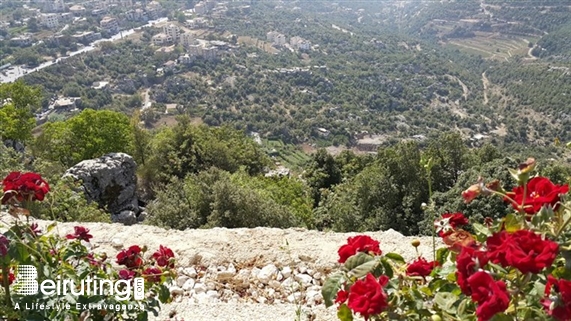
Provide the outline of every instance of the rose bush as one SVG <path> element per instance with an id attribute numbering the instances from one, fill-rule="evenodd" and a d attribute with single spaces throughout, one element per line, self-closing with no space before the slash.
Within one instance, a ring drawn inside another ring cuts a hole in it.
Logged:
<path id="1" fill-rule="evenodd" d="M 176 276 L 175 267 L 176 262 L 173 250 L 161 245 L 159 249 L 151 254 L 145 246 L 133 245 L 117 254 L 114 262 L 123 268 L 115 267 L 105 253 L 96 253 L 91 250 L 92 236 L 87 228 L 77 225 L 73 232 L 62 237 L 52 231 L 56 226 L 55 222 L 42 231 L 37 224 L 29 222 L 30 212 L 27 208 L 31 202 L 42 201 L 50 189 L 48 184 L 39 174 L 12 172 L 3 181 L 3 190 L 2 205 L 8 206 L 8 211 L 16 218 L 13 223 L 2 226 L 6 231 L 0 235 L 0 267 L 2 271 L 0 278 L 1 286 L 0 295 L 4 298 L 0 304 L 0 319 L 14 320 L 147 320 L 150 313 L 157 314 L 161 303 L 170 302 L 171 296 L 167 284 L 171 283 Z M 34 295 L 19 295 L 18 290 L 18 274 L 14 273 L 19 265 L 34 265 L 38 273 L 37 283 L 41 284 L 44 280 L 69 280 L 75 287 L 70 285 L 67 291 L 56 292 L 52 295 L 45 295 L 40 292 Z M 89 286 L 84 287 L 84 282 L 97 279 L 112 281 L 113 286 L 89 292 Z M 144 297 L 141 301 L 134 298 L 134 279 L 139 277 L 144 279 Z M 19 220 L 22 215 L 26 216 L 26 221 Z M 41 304 L 45 308 L 38 308 Z"/>
<path id="2" fill-rule="evenodd" d="M 498 180 L 491 180 L 488 184 L 483 177 L 461 194 L 467 204 L 478 197 L 491 196 L 501 197 L 515 211 L 498 220 L 487 218 L 480 222 L 471 222 L 461 213 L 445 213 L 434 220 L 433 242 L 440 236 L 446 247 L 434 248 L 432 261 L 420 256 L 408 263 L 397 253 L 383 253 L 381 244 L 367 236 L 352 237 L 339 250 L 341 270 L 330 275 L 322 289 L 325 306 L 337 305 L 339 319 L 345 321 L 361 316 L 366 320 L 476 320 L 480 321 L 529 320 L 571 320 L 571 212 L 567 197 L 570 186 L 553 184 L 547 177 L 532 176 L 536 165 L 535 160 L 530 158 L 516 169 L 510 171 L 518 185 L 510 191 L 505 191 Z M 427 213 L 434 211 L 435 206 L 432 202 L 426 207 Z M 415 241 L 411 246 L 418 247 L 419 242 Z"/>

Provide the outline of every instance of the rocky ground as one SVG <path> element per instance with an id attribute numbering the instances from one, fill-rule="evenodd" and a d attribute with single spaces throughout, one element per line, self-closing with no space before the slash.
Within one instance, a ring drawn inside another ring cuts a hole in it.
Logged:
<path id="1" fill-rule="evenodd" d="M 151 252 L 163 245 L 170 247 L 177 257 L 179 275 L 175 284 L 171 285 L 171 292 L 175 297 L 175 302 L 163 306 L 160 315 L 152 320 L 183 320 L 187 321 L 212 320 L 245 321 L 270 319 L 274 321 L 313 320 L 336 320 L 336 307 L 325 309 L 321 295 L 321 287 L 327 275 L 337 268 L 337 249 L 346 242 L 347 238 L 358 233 L 341 233 L 323 232 L 301 229 L 274 229 L 270 228 L 236 229 L 217 228 L 205 230 L 168 230 L 146 225 L 125 226 L 120 224 L 86 223 L 81 225 L 89 228 L 93 236 L 92 243 L 96 252 L 105 252 L 112 258 L 122 249 L 134 245 L 147 246 Z M 416 238 L 406 237 L 392 230 L 364 233 L 380 241 L 383 253 L 398 252 L 408 261 L 415 259 L 416 252 L 409 242 Z M 78 223 L 59 223 L 55 232 L 63 235 L 73 232 L 73 228 Z M 428 258 L 431 252 L 431 238 L 423 237 L 419 251 Z M 45 226 L 50 222 L 38 220 L 40 227 Z M 1 216 L 3 222 L 8 221 L 8 216 Z"/>

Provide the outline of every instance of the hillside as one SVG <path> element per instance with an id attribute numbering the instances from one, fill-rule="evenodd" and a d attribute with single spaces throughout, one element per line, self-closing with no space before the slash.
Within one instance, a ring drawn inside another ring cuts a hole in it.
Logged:
<path id="1" fill-rule="evenodd" d="M 461 132 L 467 140 L 544 145 L 551 143 L 555 137 L 570 139 L 569 132 L 559 130 L 571 126 L 564 109 L 571 103 L 571 86 L 568 73 L 569 64 L 560 53 L 565 52 L 566 9 L 545 1 L 542 5 L 471 1 L 453 2 L 383 2 L 383 6 L 370 2 L 300 2 L 281 4 L 254 2 L 244 7 L 241 1 L 229 6 L 225 14 L 213 17 L 208 26 L 191 30 L 175 21 L 164 22 L 138 31 L 125 39 L 97 44 L 98 49 L 65 60 L 24 77 L 25 82 L 44 87 L 44 108 L 52 102 L 54 96 L 81 97 L 80 108 L 111 109 L 129 114 L 142 107 L 142 118 L 149 127 L 173 123 L 173 115 L 188 114 L 197 122 L 213 126 L 227 125 L 258 133 L 262 139 L 269 140 L 267 147 L 281 143 L 319 147 L 333 146 L 365 152 L 404 138 L 428 136 L 433 133 L 451 129 Z M 182 30 L 219 46 L 217 59 L 198 59 L 188 63 L 181 62 L 187 49 L 179 45 L 155 46 L 150 39 L 168 24 L 178 25 Z M 273 32 L 282 34 L 287 42 L 276 46 L 266 37 Z M 51 121 L 69 117 L 73 112 L 63 110 L 52 113 L 46 120 Z M 297 51 L 288 39 L 305 39 L 307 48 Z M 109 85 L 103 89 L 95 89 L 101 81 Z"/>

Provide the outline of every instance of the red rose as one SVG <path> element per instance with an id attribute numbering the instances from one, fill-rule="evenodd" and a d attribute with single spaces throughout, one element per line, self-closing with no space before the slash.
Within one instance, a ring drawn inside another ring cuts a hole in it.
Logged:
<path id="1" fill-rule="evenodd" d="M 557 320 L 562 321 L 567 321 L 571 320 L 571 281 L 561 279 L 559 280 L 555 279 L 552 275 L 548 275 L 548 281 L 545 288 L 545 298 L 540 301 L 548 312 L 548 314 Z M 557 296 L 558 300 L 552 301 L 552 294 Z M 552 289 L 554 289 L 553 294 Z"/>
<path id="2" fill-rule="evenodd" d="M 487 243 L 490 261 L 497 263 L 505 267 L 511 266 L 516 268 L 525 274 L 530 272 L 536 274 L 545 268 L 552 265 L 558 253 L 558 243 L 548 240 L 543 240 L 540 235 L 528 230 L 521 230 L 509 235 L 506 231 L 496 233 L 487 239 Z"/>
<path id="3" fill-rule="evenodd" d="M 472 247 L 463 247 L 460 252 L 456 259 L 456 267 L 457 265 L 456 277 L 458 284 L 462 291 L 466 295 L 471 295 L 471 290 L 468 281 L 469 277 L 473 275 L 480 268 L 486 265 L 488 261 L 487 253 Z"/>
<path id="4" fill-rule="evenodd" d="M 452 233 L 454 229 L 469 224 L 469 220 L 461 213 L 449 213 L 443 214 L 441 219 L 435 222 L 436 227 L 440 237 L 444 237 Z"/>
<path id="5" fill-rule="evenodd" d="M 419 258 L 413 262 L 407 267 L 406 274 L 409 276 L 420 276 L 424 278 L 432 273 L 432 271 L 435 267 L 439 265 L 439 263 L 435 261 L 429 262 L 427 262 L 425 258 Z"/>
<path id="6" fill-rule="evenodd" d="M 159 250 L 152 255 L 152 256 L 160 267 L 164 267 L 168 265 L 170 268 L 174 268 L 174 261 L 170 259 L 174 259 L 174 254 L 172 250 L 168 248 L 161 245 L 160 246 Z"/>
<path id="7" fill-rule="evenodd" d="M 338 250 L 339 257 L 339 263 L 344 263 L 350 257 L 354 255 L 358 252 L 364 252 L 368 253 L 371 252 L 374 254 L 379 255 L 382 253 L 379 247 L 379 242 L 366 235 L 361 235 L 357 236 L 348 238 L 348 244 L 344 245 Z"/>
<path id="8" fill-rule="evenodd" d="M 1 201 L 2 204 L 6 204 L 14 197 L 20 202 L 27 200 L 36 200 L 43 201 L 44 197 L 50 190 L 49 184 L 38 174 L 30 172 L 26 173 L 16 172 L 11 172 L 2 182 L 3 186 L 3 190 L 5 193 Z"/>
<path id="9" fill-rule="evenodd" d="M 507 292 L 505 283 L 502 281 L 495 281 L 490 274 L 483 271 L 479 271 L 468 278 L 468 283 L 472 292 L 471 297 L 478 305 L 476 312 L 479 321 L 488 321 L 495 315 L 504 311 L 508 308 L 510 300 Z"/>
<path id="10" fill-rule="evenodd" d="M 161 269 L 154 267 L 150 268 L 148 268 L 144 270 L 142 274 L 145 279 L 149 282 L 153 283 L 157 283 L 161 281 L 162 272 Z"/>
<path id="11" fill-rule="evenodd" d="M 90 233 L 89 235 L 89 229 L 79 226 L 75 226 L 74 229 L 74 234 L 67 234 L 66 237 L 68 239 L 74 239 L 83 240 L 87 242 L 93 237 Z"/>
<path id="12" fill-rule="evenodd" d="M 130 270 L 123 269 L 118 272 L 119 276 L 120 279 L 125 280 L 129 280 L 135 277 L 135 272 Z"/>
<path id="13" fill-rule="evenodd" d="M 525 203 L 523 206 L 524 211 L 529 214 L 535 214 L 541 210 L 542 206 L 547 205 L 554 207 L 554 210 L 557 210 L 558 206 L 557 204 L 560 200 L 559 194 L 566 194 L 569 190 L 568 184 L 562 185 L 554 185 L 548 178 L 542 177 L 533 177 L 527 184 L 527 195 L 525 195 Z M 515 209 L 519 209 L 522 204 L 524 196 L 524 186 L 518 186 L 513 189 L 513 191 L 506 194 L 516 202 L 511 204 Z M 511 202 L 508 198 L 504 198 L 505 201 Z"/>
<path id="14" fill-rule="evenodd" d="M 360 313 L 367 321 L 371 315 L 375 315 L 381 313 L 384 309 L 388 307 L 388 295 L 384 292 L 383 288 L 389 281 L 388 277 L 384 275 L 377 280 L 370 272 L 365 279 L 359 280 L 357 281 L 351 286 L 347 306 L 355 312 Z"/>
<path id="15" fill-rule="evenodd" d="M 134 245 L 125 250 L 122 251 L 117 254 L 117 263 L 121 265 L 125 265 L 127 268 L 132 269 L 140 267 L 144 264 L 140 255 L 141 249 L 138 245 Z"/>
<path id="16" fill-rule="evenodd" d="M 343 303 L 347 301 L 348 297 L 348 292 L 343 290 L 339 290 L 336 297 L 335 303 L 343 304 Z"/>

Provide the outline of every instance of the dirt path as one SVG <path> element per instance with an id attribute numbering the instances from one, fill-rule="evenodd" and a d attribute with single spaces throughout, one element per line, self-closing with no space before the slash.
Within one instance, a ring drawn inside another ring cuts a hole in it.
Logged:
<path id="1" fill-rule="evenodd" d="M 466 101 L 468 98 L 468 96 L 470 92 L 469 89 L 458 77 L 450 75 L 446 75 L 451 79 L 456 81 L 461 85 L 463 92 L 463 97 Z"/>
<path id="2" fill-rule="evenodd" d="M 484 99 L 483 101 L 484 105 L 487 105 L 489 101 L 488 97 L 487 92 L 489 85 L 489 81 L 487 77 L 486 76 L 486 72 L 484 72 L 482 73 L 483 91 Z"/>

